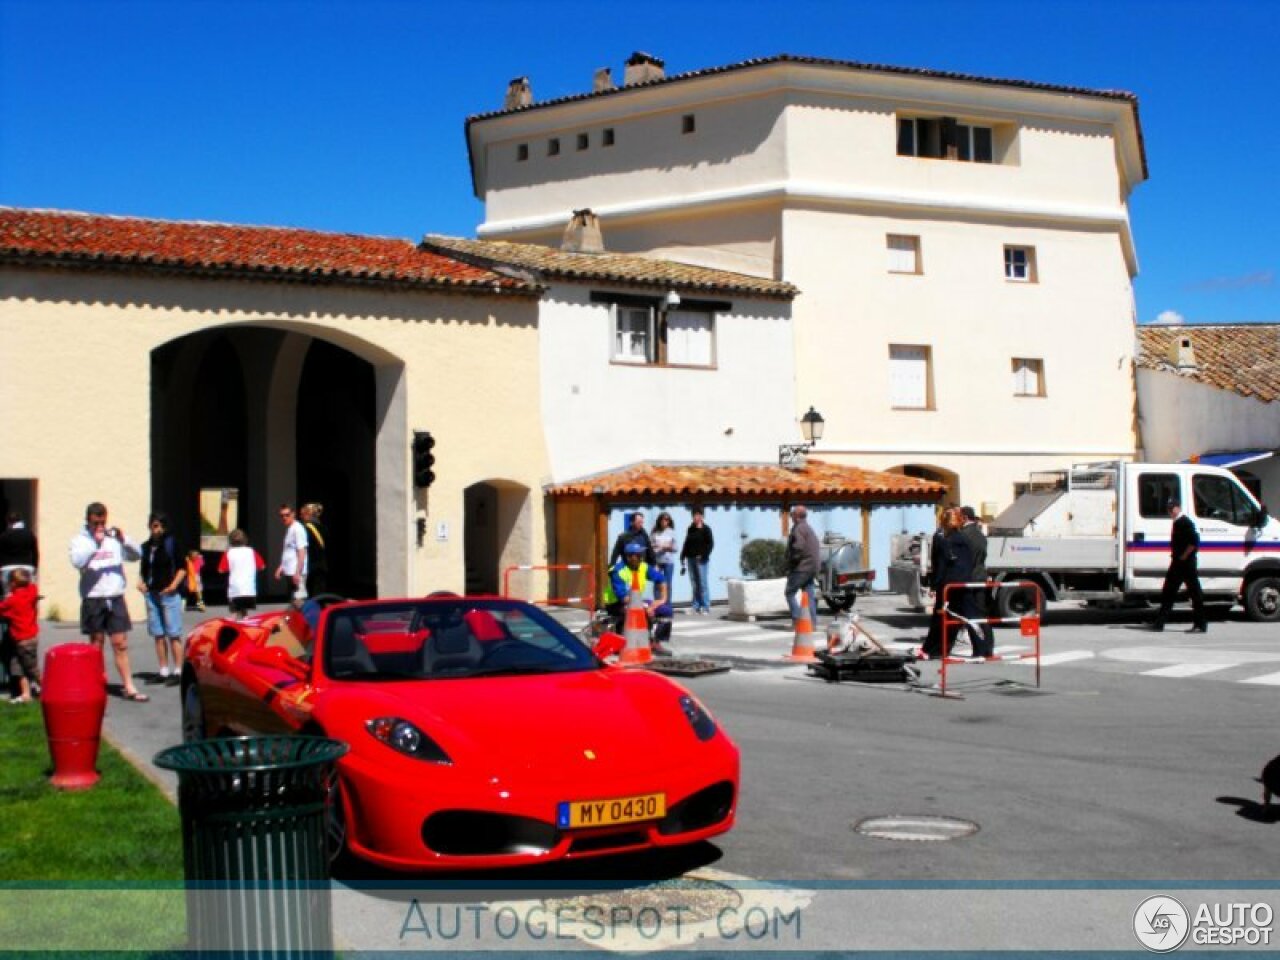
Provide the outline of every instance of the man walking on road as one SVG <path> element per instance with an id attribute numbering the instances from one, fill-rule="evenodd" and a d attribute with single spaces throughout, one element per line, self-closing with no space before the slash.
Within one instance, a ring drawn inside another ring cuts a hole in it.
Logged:
<path id="1" fill-rule="evenodd" d="M 816 580 L 821 562 L 821 548 L 816 534 L 807 521 L 807 509 L 802 505 L 795 505 L 790 512 L 792 526 L 787 543 L 786 551 L 787 577 L 784 593 L 793 621 L 799 617 L 800 607 L 796 596 L 797 590 L 807 590 L 810 609 L 811 624 L 816 627 L 818 619 Z"/>
<path id="2" fill-rule="evenodd" d="M 1173 521 L 1170 545 L 1170 564 L 1163 584 L 1160 607 L 1155 619 L 1150 625 L 1150 629 L 1157 632 L 1162 631 L 1181 586 L 1185 584 L 1193 608 L 1193 625 L 1189 633 L 1207 633 L 1207 623 L 1202 592 L 1198 577 L 1198 564 L 1197 557 L 1200 537 L 1193 521 L 1183 513 L 1179 500 L 1173 499 L 1168 502 L 1168 511 Z"/>

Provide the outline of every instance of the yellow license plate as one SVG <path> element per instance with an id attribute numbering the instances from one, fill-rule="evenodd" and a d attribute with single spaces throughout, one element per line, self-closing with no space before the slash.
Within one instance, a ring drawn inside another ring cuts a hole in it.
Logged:
<path id="1" fill-rule="evenodd" d="M 557 824 L 560 828 L 584 828 L 615 825 L 663 818 L 666 812 L 665 794 L 658 793 L 614 799 L 562 802 L 558 805 Z"/>

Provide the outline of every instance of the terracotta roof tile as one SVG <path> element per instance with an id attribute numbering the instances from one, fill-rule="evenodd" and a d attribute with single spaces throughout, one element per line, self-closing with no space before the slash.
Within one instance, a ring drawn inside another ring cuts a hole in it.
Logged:
<path id="1" fill-rule="evenodd" d="M 547 487 L 550 496 L 567 498 L 600 495 L 610 499 L 725 498 L 767 498 L 817 501 L 838 499 L 893 502 L 937 502 L 947 492 L 944 485 L 899 475 L 809 459 L 804 469 L 792 470 L 772 464 L 707 464 L 642 462 L 612 471 Z"/>
<path id="2" fill-rule="evenodd" d="M 1150 325 L 1137 327 L 1138 352 L 1136 364 L 1142 368 L 1171 373 L 1205 384 L 1265 402 L 1280 401 L 1280 324 L 1234 324 L 1230 325 Z M 1170 350 L 1177 337 L 1190 337 L 1197 366 L 1191 369 L 1179 369 L 1170 358 Z"/>
<path id="3" fill-rule="evenodd" d="M 798 290 L 789 283 L 716 269 L 631 254 L 611 253 L 573 253 L 542 245 L 501 241 L 487 241 L 429 235 L 422 240 L 424 248 L 463 258 L 479 265 L 511 268 L 531 272 L 543 279 L 604 282 L 626 285 L 658 286 L 685 292 L 732 294 L 772 299 L 791 299 Z"/>
<path id="4" fill-rule="evenodd" d="M 159 220 L 58 211 L 0 208 L 0 261 L 65 265 L 127 266 L 201 273 L 214 272 L 258 275 L 277 280 L 400 285 L 481 292 L 534 295 L 541 292 L 537 287 L 440 254 L 422 250 L 409 240 L 286 228 Z"/>

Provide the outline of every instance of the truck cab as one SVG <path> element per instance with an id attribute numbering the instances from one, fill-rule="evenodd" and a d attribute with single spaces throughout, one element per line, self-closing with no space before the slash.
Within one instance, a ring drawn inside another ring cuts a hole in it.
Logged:
<path id="1" fill-rule="evenodd" d="M 1151 594 L 1159 592 L 1169 563 L 1170 535 L 1169 503 L 1176 499 L 1195 523 L 1201 539 L 1197 566 L 1201 585 L 1206 596 L 1239 598 L 1252 619 L 1280 620 L 1280 525 L 1232 473 L 1222 468 L 1195 464 L 1127 464 L 1124 509 L 1125 592 Z"/>

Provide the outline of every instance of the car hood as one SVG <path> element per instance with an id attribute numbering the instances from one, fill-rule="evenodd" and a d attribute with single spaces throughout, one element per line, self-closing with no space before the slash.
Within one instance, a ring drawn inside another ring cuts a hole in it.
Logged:
<path id="1" fill-rule="evenodd" d="M 327 714 L 341 701 L 341 713 L 348 725 L 381 716 L 394 716 L 411 721 L 443 748 L 459 769 L 482 770 L 491 776 L 516 775 L 536 769 L 540 778 L 621 772 L 638 774 L 670 768 L 678 750 L 696 749 L 700 744 L 681 709 L 679 699 L 687 693 L 671 680 L 643 670 L 598 669 L 573 673 L 383 683 L 335 684 L 328 695 Z"/>

